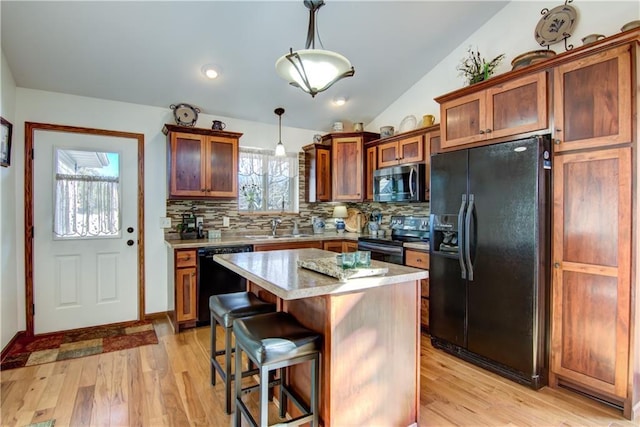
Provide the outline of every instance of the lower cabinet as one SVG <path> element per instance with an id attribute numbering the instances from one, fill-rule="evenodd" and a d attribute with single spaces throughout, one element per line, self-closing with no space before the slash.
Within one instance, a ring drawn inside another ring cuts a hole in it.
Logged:
<path id="1" fill-rule="evenodd" d="M 175 306 L 171 317 L 174 325 L 174 329 L 177 333 L 186 323 L 195 322 L 197 318 L 197 252 L 194 248 L 187 250 L 174 250 L 174 261 L 175 265 L 174 274 L 174 282 L 175 284 L 173 297 L 175 302 Z"/>
<path id="2" fill-rule="evenodd" d="M 429 329 L 429 279 L 422 279 L 421 282 L 421 322 L 420 322 L 422 330 L 428 333 Z M 414 250 L 405 250 L 405 265 L 417 268 L 428 270 L 429 266 L 429 254 L 425 252 Z"/>
<path id="3" fill-rule="evenodd" d="M 328 241 L 323 241 L 323 249 L 329 251 L 340 253 L 347 252 L 354 252 L 358 250 L 357 241 L 345 240 L 332 240 Z"/>

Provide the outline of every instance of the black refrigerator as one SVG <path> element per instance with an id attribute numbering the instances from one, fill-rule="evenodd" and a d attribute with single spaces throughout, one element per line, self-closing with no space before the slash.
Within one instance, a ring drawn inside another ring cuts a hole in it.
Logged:
<path id="1" fill-rule="evenodd" d="M 550 270 L 549 241 L 550 207 L 550 137 L 545 135 L 431 156 L 430 275 L 430 304 L 429 321 L 432 344 L 459 357 L 537 390 L 547 383 L 548 325 Z"/>

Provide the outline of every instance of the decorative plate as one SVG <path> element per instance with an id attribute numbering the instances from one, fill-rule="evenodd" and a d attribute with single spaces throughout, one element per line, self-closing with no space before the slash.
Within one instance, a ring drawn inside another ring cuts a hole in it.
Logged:
<path id="1" fill-rule="evenodd" d="M 543 16 L 538 23 L 536 27 L 534 36 L 537 42 L 542 46 L 548 46 L 552 44 L 557 43 L 571 36 L 572 32 L 577 20 L 577 13 L 575 8 L 569 5 L 565 4 L 556 7 L 549 11 L 542 9 Z"/>
<path id="2" fill-rule="evenodd" d="M 407 115 L 401 122 L 399 127 L 399 131 L 400 133 L 409 131 L 415 129 L 417 124 L 417 120 L 415 116 L 411 115 Z"/>
<path id="3" fill-rule="evenodd" d="M 185 103 L 181 103 L 176 105 L 174 104 L 170 105 L 170 107 L 173 111 L 175 121 L 177 125 L 189 127 L 194 127 L 197 121 L 200 110 L 197 108 Z"/>

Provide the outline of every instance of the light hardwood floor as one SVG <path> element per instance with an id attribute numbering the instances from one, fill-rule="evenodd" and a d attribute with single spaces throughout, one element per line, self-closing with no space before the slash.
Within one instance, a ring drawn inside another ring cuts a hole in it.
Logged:
<path id="1" fill-rule="evenodd" d="M 71 360 L 1 372 L 1 426 L 20 426 L 55 419 L 55 426 L 230 426 L 233 420 L 224 413 L 223 385 L 219 382 L 214 388 L 209 383 L 209 327 L 198 328 L 174 335 L 166 320 L 155 321 L 159 344 Z M 466 363 L 431 347 L 428 337 L 423 336 L 422 345 L 420 426 L 427 426 L 507 426 L 639 426 L 621 417 L 619 411 L 566 390 L 553 390 L 547 387 L 537 392 Z"/>

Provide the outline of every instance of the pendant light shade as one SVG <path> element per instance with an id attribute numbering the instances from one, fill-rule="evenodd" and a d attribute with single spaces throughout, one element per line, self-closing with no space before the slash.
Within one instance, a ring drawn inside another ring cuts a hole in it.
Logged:
<path id="1" fill-rule="evenodd" d="M 277 156 L 281 157 L 286 155 L 285 147 L 284 146 L 281 140 L 281 119 L 282 115 L 285 111 L 284 108 L 276 108 L 274 111 L 275 114 L 279 116 L 279 139 L 275 149 L 275 156 Z"/>
<path id="2" fill-rule="evenodd" d="M 310 11 L 309 25 L 306 45 L 306 49 L 297 51 L 292 50 L 278 59 L 275 66 L 278 74 L 292 85 L 300 88 L 314 97 L 318 93 L 327 89 L 340 79 L 354 75 L 355 71 L 348 59 L 339 53 L 321 49 L 315 49 L 315 40 L 316 28 L 315 23 L 317 11 L 325 4 L 323 0 L 305 0 L 304 4 Z"/>

